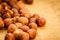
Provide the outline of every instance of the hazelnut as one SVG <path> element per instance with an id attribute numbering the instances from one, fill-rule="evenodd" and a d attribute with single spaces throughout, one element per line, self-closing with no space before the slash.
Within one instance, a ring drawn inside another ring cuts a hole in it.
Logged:
<path id="1" fill-rule="evenodd" d="M 31 14 L 29 13 L 22 13 L 21 16 L 28 18 L 32 17 L 31 16 Z"/>
<path id="2" fill-rule="evenodd" d="M 31 22 L 36 23 L 36 20 L 38 19 L 34 18 L 30 18 L 29 22 L 31 23 L 33 23 Z"/>
<path id="3" fill-rule="evenodd" d="M 7 33 L 4 40 L 15 40 L 15 38 L 13 34 L 11 33 Z"/>
<path id="4" fill-rule="evenodd" d="M 7 3 L 6 2 L 2 2 L 1 4 L 3 7 L 7 6 Z"/>
<path id="5" fill-rule="evenodd" d="M 29 21 L 28 20 L 26 17 L 21 17 L 16 20 L 24 25 L 27 25 Z"/>
<path id="6" fill-rule="evenodd" d="M 36 37 L 36 30 L 34 29 L 29 29 L 28 32 L 30 38 L 33 39 Z"/>
<path id="7" fill-rule="evenodd" d="M 26 26 L 23 26 L 19 29 L 21 29 L 26 32 L 30 29 L 29 27 L 25 25 Z"/>
<path id="8" fill-rule="evenodd" d="M 17 5 L 19 8 L 20 9 L 24 8 L 25 6 L 23 2 L 22 1 L 18 1 L 17 4 Z"/>
<path id="9" fill-rule="evenodd" d="M 41 27 L 45 25 L 46 24 L 46 20 L 44 18 L 41 18 L 37 19 L 37 24 Z"/>
<path id="10" fill-rule="evenodd" d="M 25 0 L 28 4 L 32 4 L 33 2 L 33 0 Z"/>
<path id="11" fill-rule="evenodd" d="M 11 18 L 7 18 L 3 20 L 5 21 L 4 22 L 7 28 L 10 24 L 14 23 L 13 22 Z"/>
<path id="12" fill-rule="evenodd" d="M 37 14 L 33 14 L 32 18 L 36 18 L 37 19 L 41 17 Z"/>
<path id="13" fill-rule="evenodd" d="M 16 27 L 20 29 L 23 25 L 20 23 L 15 23 Z"/>
<path id="14" fill-rule="evenodd" d="M 25 32 L 24 33 L 23 31 L 21 40 L 29 40 L 29 34 Z"/>
<path id="15" fill-rule="evenodd" d="M 11 23 L 8 27 L 7 31 L 8 33 L 12 33 L 17 29 L 16 25 L 12 24 Z"/>
<path id="16" fill-rule="evenodd" d="M 36 29 L 37 31 L 37 24 L 35 23 L 29 23 L 29 27 L 33 29 Z"/>
<path id="17" fill-rule="evenodd" d="M 3 29 L 4 27 L 4 23 L 2 18 L 0 16 L 0 29 Z"/>
<path id="18" fill-rule="evenodd" d="M 22 8 L 20 11 L 21 14 L 28 13 L 29 13 L 29 10 L 26 8 Z"/>
<path id="19" fill-rule="evenodd" d="M 20 14 L 19 14 L 17 9 L 15 8 L 14 8 L 11 10 L 15 13 L 13 13 L 13 17 L 18 16 L 20 16 Z"/>
<path id="20" fill-rule="evenodd" d="M 10 13 L 4 13 L 2 17 L 3 17 L 3 19 L 7 18 L 11 18 L 11 17 Z"/>
<path id="21" fill-rule="evenodd" d="M 13 33 L 16 39 L 21 39 L 23 31 L 20 29 L 16 29 Z"/>

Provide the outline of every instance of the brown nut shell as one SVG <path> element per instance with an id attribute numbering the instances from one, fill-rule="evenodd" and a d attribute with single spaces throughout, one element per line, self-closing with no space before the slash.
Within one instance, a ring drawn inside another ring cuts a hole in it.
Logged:
<path id="1" fill-rule="evenodd" d="M 16 29 L 13 33 L 16 39 L 21 39 L 23 31 L 20 29 Z"/>
<path id="2" fill-rule="evenodd" d="M 16 27 L 20 29 L 23 25 L 20 23 L 15 23 Z"/>
<path id="3" fill-rule="evenodd" d="M 25 25 L 20 28 L 21 29 L 26 32 L 30 29 L 28 26 Z"/>
<path id="4" fill-rule="evenodd" d="M 11 33 L 7 33 L 4 40 L 15 40 L 15 38 L 13 34 Z"/>
<path id="5" fill-rule="evenodd" d="M 36 37 L 36 30 L 34 29 L 29 29 L 28 32 L 30 38 L 33 39 Z"/>
<path id="6" fill-rule="evenodd" d="M 13 22 L 11 18 L 7 18 L 3 20 L 5 21 L 4 22 L 7 28 L 10 24 L 13 24 Z"/>
<path id="7" fill-rule="evenodd" d="M 45 18 L 40 18 L 37 20 L 37 24 L 41 27 L 45 25 L 46 23 L 46 22 Z"/>
<path id="8" fill-rule="evenodd" d="M 37 14 L 33 14 L 32 18 L 36 18 L 37 19 L 41 17 Z"/>
<path id="9" fill-rule="evenodd" d="M 16 20 L 24 25 L 27 25 L 29 21 L 28 20 L 26 17 L 21 17 Z"/>
<path id="10" fill-rule="evenodd" d="M 34 18 L 30 18 L 29 22 L 31 23 L 33 23 L 31 22 L 36 23 L 36 20 L 38 19 Z"/>
<path id="11" fill-rule="evenodd" d="M 8 27 L 7 32 L 9 33 L 13 33 L 17 28 L 15 24 L 10 24 Z"/>
<path id="12" fill-rule="evenodd" d="M 24 33 L 23 31 L 21 40 L 29 40 L 29 34 L 25 32 Z"/>
<path id="13" fill-rule="evenodd" d="M 33 29 L 36 29 L 37 31 L 37 24 L 35 23 L 29 23 L 29 27 Z"/>

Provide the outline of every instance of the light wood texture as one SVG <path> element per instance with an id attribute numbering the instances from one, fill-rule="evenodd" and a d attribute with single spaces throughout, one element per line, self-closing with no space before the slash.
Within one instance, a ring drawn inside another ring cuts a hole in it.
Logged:
<path id="1" fill-rule="evenodd" d="M 26 6 L 30 12 L 32 14 L 36 13 L 40 15 L 40 16 L 45 18 L 46 20 L 46 25 L 43 27 L 38 28 L 37 33 L 37 35 L 35 39 L 33 40 L 60 40 L 60 0 L 34 0 L 34 3 L 31 5 L 26 5 Z M 3 31 L 0 32 L 0 40 L 4 40 L 4 37 L 6 33 L 7 32 L 3 30 Z"/>

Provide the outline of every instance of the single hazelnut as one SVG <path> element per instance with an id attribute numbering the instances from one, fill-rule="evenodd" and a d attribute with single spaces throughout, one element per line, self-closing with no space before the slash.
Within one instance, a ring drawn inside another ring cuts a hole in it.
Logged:
<path id="1" fill-rule="evenodd" d="M 7 33 L 4 40 L 16 40 L 13 34 L 11 33 Z"/>
<path id="2" fill-rule="evenodd" d="M 21 17 L 16 20 L 24 25 L 27 25 L 29 21 L 28 20 L 26 17 Z"/>
<path id="3" fill-rule="evenodd" d="M 15 24 L 10 24 L 8 27 L 7 32 L 9 33 L 13 33 L 17 28 Z"/>
<path id="4" fill-rule="evenodd" d="M 17 9 L 15 8 L 12 9 L 13 13 L 13 17 L 17 16 L 21 16 L 20 15 Z"/>
<path id="5" fill-rule="evenodd" d="M 37 14 L 33 14 L 32 18 L 36 18 L 37 19 L 41 17 Z"/>
<path id="6" fill-rule="evenodd" d="M 22 1 L 18 1 L 17 4 L 17 5 L 19 8 L 20 9 L 24 8 L 25 6 L 23 2 Z"/>
<path id="7" fill-rule="evenodd" d="M 29 29 L 28 32 L 30 38 L 33 39 L 36 37 L 36 30 L 34 29 Z"/>
<path id="8" fill-rule="evenodd" d="M 13 22 L 11 18 L 7 18 L 3 20 L 5 21 L 4 22 L 7 28 L 10 24 L 13 24 Z"/>
<path id="9" fill-rule="evenodd" d="M 16 27 L 20 29 L 23 25 L 20 23 L 15 23 Z"/>
<path id="10" fill-rule="evenodd" d="M 37 19 L 37 24 L 41 27 L 45 25 L 46 23 L 46 22 L 45 18 L 41 18 Z"/>
<path id="11" fill-rule="evenodd" d="M 26 32 L 30 29 L 28 26 L 25 25 L 20 28 L 21 29 Z"/>
<path id="12" fill-rule="evenodd" d="M 29 23 L 29 27 L 33 29 L 36 29 L 37 31 L 37 24 L 35 23 Z"/>
<path id="13" fill-rule="evenodd" d="M 21 39 L 23 31 L 20 29 L 16 29 L 13 33 L 16 39 Z"/>
<path id="14" fill-rule="evenodd" d="M 23 31 L 21 40 L 29 40 L 29 34 L 26 32 L 24 32 Z"/>
<path id="15" fill-rule="evenodd" d="M 33 2 L 33 0 L 25 0 L 28 4 L 32 4 Z"/>
<path id="16" fill-rule="evenodd" d="M 11 17 L 10 13 L 6 13 L 8 12 L 4 13 L 2 17 L 4 18 L 2 19 L 10 18 L 11 18 Z"/>
<path id="17" fill-rule="evenodd" d="M 31 22 L 36 23 L 36 20 L 38 19 L 34 18 L 30 18 L 29 22 L 31 23 L 33 23 Z"/>

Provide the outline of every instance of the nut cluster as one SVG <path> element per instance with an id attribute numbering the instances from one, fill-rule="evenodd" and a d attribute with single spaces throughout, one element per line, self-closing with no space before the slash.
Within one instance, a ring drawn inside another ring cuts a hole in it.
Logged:
<path id="1" fill-rule="evenodd" d="M 43 18 L 42 18 L 37 14 L 35 14 L 31 15 L 31 14 L 27 8 L 25 6 L 23 2 L 24 1 L 25 1 L 30 4 L 34 1 L 32 0 L 1 0 L 0 3 L 1 3 L 0 6 L 0 30 L 6 28 L 7 29 L 7 33 L 4 40 L 27 40 L 34 39 L 36 36 L 38 26 L 41 27 L 42 27 L 46 24 L 46 20 Z"/>

